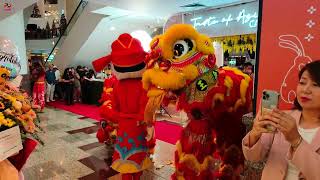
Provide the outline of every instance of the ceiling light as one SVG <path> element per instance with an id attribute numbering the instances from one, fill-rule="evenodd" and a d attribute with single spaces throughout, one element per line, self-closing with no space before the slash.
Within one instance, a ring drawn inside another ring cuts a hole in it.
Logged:
<path id="1" fill-rule="evenodd" d="M 115 29 L 114 25 L 113 27 L 112 25 L 110 28 L 110 31 L 114 31 Z"/>

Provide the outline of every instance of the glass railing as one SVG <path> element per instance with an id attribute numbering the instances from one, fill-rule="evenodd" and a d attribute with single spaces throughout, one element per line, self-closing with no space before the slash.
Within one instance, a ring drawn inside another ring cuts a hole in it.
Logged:
<path id="1" fill-rule="evenodd" d="M 58 38 L 56 38 L 52 39 L 52 43 L 53 47 L 48 55 L 48 57 L 45 61 L 45 63 L 53 61 L 55 57 L 55 55 L 63 43 L 63 42 L 68 34 L 71 30 L 74 25 L 77 21 L 84 9 L 88 3 L 88 0 L 81 0 L 78 5 L 68 22 L 64 25 L 60 26 L 60 33 Z"/>

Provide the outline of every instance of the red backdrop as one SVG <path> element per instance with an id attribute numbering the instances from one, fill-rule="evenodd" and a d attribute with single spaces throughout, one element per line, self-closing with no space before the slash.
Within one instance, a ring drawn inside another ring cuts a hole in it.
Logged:
<path id="1" fill-rule="evenodd" d="M 277 90 L 281 94 L 280 107 L 287 109 L 292 107 L 292 103 L 295 98 L 295 91 L 298 80 L 298 74 L 299 70 L 304 64 L 313 60 L 320 59 L 320 0 L 265 0 L 259 2 L 262 3 L 262 16 L 261 27 L 260 44 L 259 63 L 258 76 L 257 107 L 259 107 L 260 99 L 263 89 Z"/>

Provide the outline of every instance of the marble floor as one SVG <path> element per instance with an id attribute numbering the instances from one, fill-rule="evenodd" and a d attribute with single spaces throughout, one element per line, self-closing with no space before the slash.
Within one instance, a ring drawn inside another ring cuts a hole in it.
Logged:
<path id="1" fill-rule="evenodd" d="M 68 112 L 52 108 L 46 108 L 45 113 L 40 114 L 41 124 L 45 132 L 39 134 L 45 144 L 44 146 L 38 145 L 36 150 L 32 154 L 23 169 L 23 173 L 26 180 L 34 180 L 59 179 L 68 180 L 72 179 L 89 180 L 110 179 L 114 180 L 121 179 L 119 174 L 111 169 L 110 169 L 108 165 L 111 161 L 112 152 L 111 148 L 97 142 L 95 135 L 98 128 L 97 122 L 91 119 Z M 153 158 L 154 162 L 154 166 L 143 173 L 142 180 L 160 180 L 169 179 L 174 170 L 173 164 L 174 145 L 167 143 L 163 141 L 157 140 L 157 144 L 155 150 L 155 154 Z"/>

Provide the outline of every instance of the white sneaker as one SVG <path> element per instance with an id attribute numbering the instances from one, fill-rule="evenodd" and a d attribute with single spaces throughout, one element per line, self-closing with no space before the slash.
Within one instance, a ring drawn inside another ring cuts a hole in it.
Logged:
<path id="1" fill-rule="evenodd" d="M 45 101 L 48 103 L 51 101 L 47 100 Z"/>
<path id="2" fill-rule="evenodd" d="M 54 102 L 56 100 L 51 100 L 49 101 Z"/>

